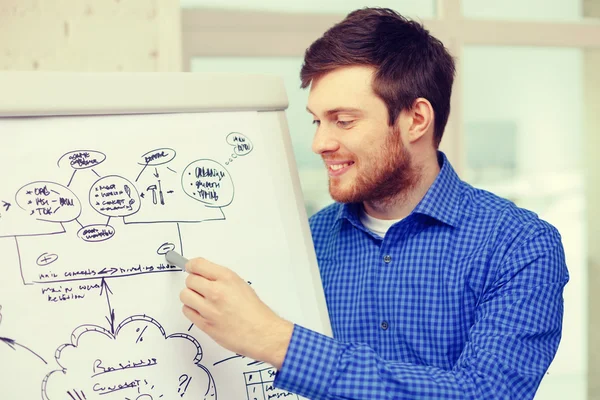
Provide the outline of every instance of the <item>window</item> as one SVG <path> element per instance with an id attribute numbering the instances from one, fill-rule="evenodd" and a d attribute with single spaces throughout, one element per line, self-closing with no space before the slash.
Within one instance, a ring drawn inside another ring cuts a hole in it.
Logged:
<path id="1" fill-rule="evenodd" d="M 462 7 L 463 15 L 468 18 L 516 20 L 537 21 L 574 22 L 582 19 L 584 10 L 584 2 L 571 0 L 529 0 L 525 1 L 517 0 L 505 0 L 501 1 L 493 0 L 462 0 Z"/>
<path id="2" fill-rule="evenodd" d="M 542 399 L 561 398 L 584 399 L 586 391 L 585 375 L 587 368 L 587 307 L 586 220 L 583 159 L 584 121 L 583 63 L 584 53 L 581 49 L 524 47 L 466 46 L 463 52 L 463 116 L 466 163 L 463 178 L 472 184 L 514 201 L 518 205 L 533 211 L 555 226 L 561 233 L 571 279 L 565 290 L 565 310 L 562 341 L 555 360 L 541 386 L 537 398 Z"/>
<path id="3" fill-rule="evenodd" d="M 597 312 L 600 294 L 589 282 L 600 282 L 600 269 L 594 266 L 600 258 L 600 249 L 594 244 L 600 241 L 600 170 L 596 156 L 600 126 L 600 2 L 596 0 L 505 0 L 386 0 L 376 5 L 395 9 L 407 16 L 421 21 L 434 35 L 442 40 L 458 61 L 451 116 L 441 145 L 463 179 L 476 186 L 490 190 L 536 212 L 558 228 L 563 238 L 571 279 L 565 291 L 565 313 L 563 337 L 559 351 L 536 396 L 536 400 L 585 400 L 587 387 L 590 399 L 600 396 L 600 371 L 600 346 L 593 338 L 600 336 L 600 316 Z M 304 50 L 327 29 L 352 10 L 366 5 L 352 0 L 294 2 L 227 0 L 184 0 L 183 24 L 184 62 L 194 71 L 222 71 L 274 73 L 284 77 L 290 101 L 287 115 L 307 208 L 309 215 L 331 201 L 327 189 L 327 177 L 319 159 L 309 151 L 314 130 L 304 109 L 308 93 L 299 89 L 299 72 Z"/>

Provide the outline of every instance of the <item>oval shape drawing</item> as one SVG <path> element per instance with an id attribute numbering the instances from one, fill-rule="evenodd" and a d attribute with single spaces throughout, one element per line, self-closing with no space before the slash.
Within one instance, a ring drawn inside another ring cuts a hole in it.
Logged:
<path id="1" fill-rule="evenodd" d="M 138 163 L 139 165 L 150 166 L 156 166 L 168 163 L 174 159 L 176 155 L 176 150 L 169 148 L 161 148 L 152 150 L 142 155 L 141 158 L 145 161 Z"/>
<path id="2" fill-rule="evenodd" d="M 161 255 L 165 255 L 170 251 L 175 250 L 175 245 L 172 243 L 170 243 L 166 242 L 168 243 L 163 243 L 157 250 L 157 254 Z"/>
<path id="3" fill-rule="evenodd" d="M 36 181 L 28 184 L 19 189 L 15 195 L 15 199 L 20 208 L 29 212 L 29 215 L 41 221 L 54 222 L 69 222 L 78 218 L 81 213 L 81 205 L 80 201 L 74 193 L 68 188 L 64 186 L 53 182 L 43 181 Z"/>
<path id="4" fill-rule="evenodd" d="M 39 266 L 45 266 L 49 265 L 58 260 L 58 255 L 55 254 L 43 253 L 36 259 L 36 264 Z"/>
<path id="5" fill-rule="evenodd" d="M 101 242 L 107 240 L 111 238 L 115 235 L 115 229 L 111 225 L 103 224 L 93 224 L 81 227 L 77 233 L 78 237 L 87 242 Z"/>
<path id="6" fill-rule="evenodd" d="M 205 159 L 201 159 L 190 163 L 184 170 L 182 174 L 182 186 L 186 194 L 197 201 L 216 207 L 223 207 L 228 205 L 233 201 L 234 193 L 234 189 L 233 182 L 229 173 L 222 165 L 213 160 Z"/>
<path id="7" fill-rule="evenodd" d="M 243 156 L 249 154 L 253 149 L 253 145 L 249 138 L 243 134 L 238 132 L 231 132 L 226 139 L 227 143 L 234 147 L 234 151 L 236 155 Z"/>
<path id="8" fill-rule="evenodd" d="M 100 214 L 111 217 L 125 217 L 134 214 L 139 211 L 141 205 L 139 194 L 136 187 L 127 179 L 116 175 L 110 175 L 99 179 L 91 186 L 89 193 L 89 201 L 91 206 Z"/>
<path id="9" fill-rule="evenodd" d="M 62 162 L 68 162 L 69 166 L 75 170 L 82 169 L 91 168 L 100 164 L 106 160 L 106 155 L 102 152 L 91 150 L 75 150 L 77 151 L 72 151 L 65 154 L 59 159 L 57 163 L 60 168 Z"/>

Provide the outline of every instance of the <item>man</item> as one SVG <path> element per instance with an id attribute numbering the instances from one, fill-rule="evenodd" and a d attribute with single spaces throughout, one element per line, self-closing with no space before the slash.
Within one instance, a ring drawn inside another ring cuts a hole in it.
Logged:
<path id="1" fill-rule="evenodd" d="M 199 258 L 189 262 L 187 288 L 181 293 L 185 315 L 225 348 L 271 364 L 280 369 L 274 385 L 313 399 L 531 399 L 559 346 L 563 308 L 562 292 L 568 278 L 560 236 L 554 227 L 508 201 L 462 182 L 438 148 L 449 113 L 454 63 L 444 46 L 421 26 L 387 9 L 362 9 L 349 14 L 346 19 L 329 30 L 307 50 L 301 74 L 303 88 L 310 86 L 308 109 L 317 125 L 312 149 L 322 156 L 329 174 L 329 191 L 336 202 L 311 218 L 310 223 L 334 335 L 332 339 L 281 319 L 262 303 L 248 285 L 229 269 Z"/>

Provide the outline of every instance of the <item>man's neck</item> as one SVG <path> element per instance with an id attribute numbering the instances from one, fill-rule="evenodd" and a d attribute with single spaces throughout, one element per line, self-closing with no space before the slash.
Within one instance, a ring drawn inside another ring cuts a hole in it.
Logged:
<path id="1" fill-rule="evenodd" d="M 375 218 L 386 220 L 395 220 L 404 218 L 409 215 L 423 198 L 437 177 L 440 171 L 440 167 L 438 163 L 437 152 L 434 152 L 434 155 L 422 160 L 412 167 L 418 171 L 419 175 L 417 184 L 405 191 L 402 191 L 392 198 L 387 199 L 380 201 L 367 201 L 362 204 L 367 214 Z"/>

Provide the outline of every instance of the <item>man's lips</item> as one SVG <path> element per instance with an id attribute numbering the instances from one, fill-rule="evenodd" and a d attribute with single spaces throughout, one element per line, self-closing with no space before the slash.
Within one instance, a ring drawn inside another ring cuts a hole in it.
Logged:
<path id="1" fill-rule="evenodd" d="M 328 174 L 331 176 L 339 176 L 343 174 L 351 168 L 354 163 L 353 161 L 325 161 L 326 167 L 327 165 Z"/>

